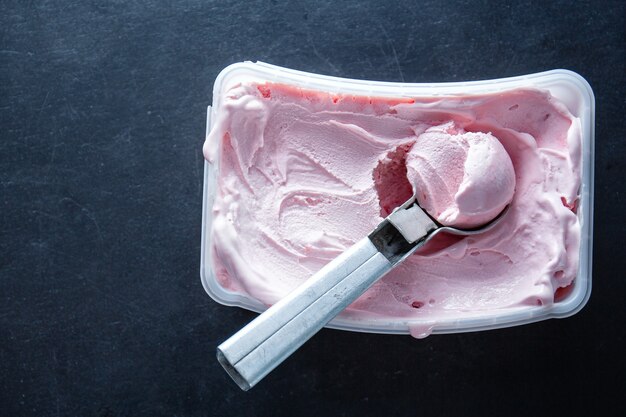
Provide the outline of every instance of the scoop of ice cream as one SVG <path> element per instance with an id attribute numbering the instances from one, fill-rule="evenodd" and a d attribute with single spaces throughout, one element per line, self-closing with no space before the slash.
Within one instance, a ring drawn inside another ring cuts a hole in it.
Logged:
<path id="1" fill-rule="evenodd" d="M 473 228 L 487 223 L 496 217 L 513 198 L 515 187 L 515 172 L 510 157 L 498 139 L 489 133 L 475 132 L 465 132 L 451 123 L 430 128 L 420 135 L 408 153 L 406 159 L 407 175 L 420 206 L 443 225 L 464 228 Z"/>

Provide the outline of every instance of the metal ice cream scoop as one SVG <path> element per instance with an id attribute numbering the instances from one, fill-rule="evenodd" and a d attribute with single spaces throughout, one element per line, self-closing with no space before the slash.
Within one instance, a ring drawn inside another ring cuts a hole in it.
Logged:
<path id="1" fill-rule="evenodd" d="M 287 296 L 260 315 L 217 348 L 217 359 L 241 389 L 248 390 L 256 384 L 362 294 L 373 284 L 436 235 L 443 232 L 456 235 L 465 236 L 482 233 L 494 227 L 508 210 L 508 206 L 494 219 L 481 227 L 468 230 L 442 226 L 432 219 L 417 203 L 414 197 L 395 210 L 368 236 L 357 243 L 328 264 Z"/>

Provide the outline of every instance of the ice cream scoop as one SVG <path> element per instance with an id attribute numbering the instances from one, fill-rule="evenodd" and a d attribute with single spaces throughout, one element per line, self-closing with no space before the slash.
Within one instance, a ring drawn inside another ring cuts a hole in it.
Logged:
<path id="1" fill-rule="evenodd" d="M 490 133 L 476 132 L 465 132 L 450 122 L 443 125 L 431 127 L 418 137 L 406 157 L 407 176 L 420 206 L 441 224 L 463 228 L 476 227 L 493 219 L 513 199 L 515 187 L 515 173 L 510 157 L 498 139 Z"/>
<path id="2" fill-rule="evenodd" d="M 375 282 L 399 264 L 418 248 L 424 245 L 434 236 L 443 232 L 464 236 L 482 233 L 494 227 L 507 210 L 502 211 L 496 218 L 478 228 L 470 229 L 459 229 L 438 224 L 419 206 L 414 196 L 396 209 L 371 233 L 328 264 L 298 288 L 263 313 L 217 348 L 217 359 L 241 389 L 248 390 L 257 383 L 362 294 Z"/>

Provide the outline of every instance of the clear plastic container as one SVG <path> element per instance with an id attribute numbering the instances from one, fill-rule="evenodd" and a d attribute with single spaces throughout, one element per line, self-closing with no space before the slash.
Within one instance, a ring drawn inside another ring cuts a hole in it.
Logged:
<path id="1" fill-rule="evenodd" d="M 227 66 L 216 78 L 213 93 L 213 105 L 208 107 L 207 122 L 207 136 L 211 129 L 211 116 L 215 115 L 221 104 L 222 93 L 235 84 L 242 81 L 275 82 L 309 89 L 357 95 L 391 97 L 440 96 L 491 93 L 525 87 L 545 89 L 567 106 L 570 112 L 581 120 L 582 132 L 582 163 L 580 200 L 577 212 L 581 226 L 580 262 L 577 276 L 572 284 L 573 288 L 567 295 L 549 306 L 528 306 L 509 311 L 489 313 L 479 317 L 445 321 L 438 321 L 435 325 L 411 321 L 373 321 L 348 319 L 338 316 L 325 327 L 354 331 L 393 334 L 440 334 L 493 329 L 530 323 L 550 318 L 561 318 L 571 316 L 582 309 L 590 297 L 592 280 L 593 200 L 594 176 L 594 133 L 595 101 L 592 89 L 585 79 L 572 71 L 560 69 L 516 77 L 479 81 L 444 83 L 399 83 L 358 80 L 333 77 L 293 70 L 259 62 L 244 62 Z M 205 161 L 204 180 L 201 260 L 201 280 L 206 291 L 214 300 L 224 305 L 241 307 L 257 312 L 265 311 L 266 307 L 248 296 L 231 292 L 221 287 L 211 269 L 210 249 L 211 210 L 215 196 L 216 167 Z"/>

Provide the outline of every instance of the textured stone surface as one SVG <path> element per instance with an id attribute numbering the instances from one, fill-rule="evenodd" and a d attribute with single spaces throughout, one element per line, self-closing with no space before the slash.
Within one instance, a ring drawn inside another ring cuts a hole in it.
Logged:
<path id="1" fill-rule="evenodd" d="M 603 406 L 607 415 L 617 414 L 617 399 L 609 391 L 624 385 L 625 267 L 623 252 L 624 162 L 625 11 L 624 2 L 519 1 L 510 6 L 492 2 L 377 2 L 181 1 L 101 2 L 68 0 L 64 1 L 3 1 L 0 25 L 0 414 L 10 416 L 201 416 L 512 415 L 541 415 L 546 409 L 574 416 Z M 430 337 L 425 340 L 324 330 L 250 392 L 242 393 L 215 361 L 215 346 L 253 318 L 252 313 L 219 305 L 206 296 L 199 279 L 200 236 L 205 108 L 210 104 L 213 80 L 224 66 L 242 60 L 259 60 L 303 70 L 353 78 L 414 82 L 472 80 L 518 75 L 556 68 L 574 69 L 590 81 L 597 98 L 594 291 L 586 308 L 572 318 L 495 331 Z"/>

